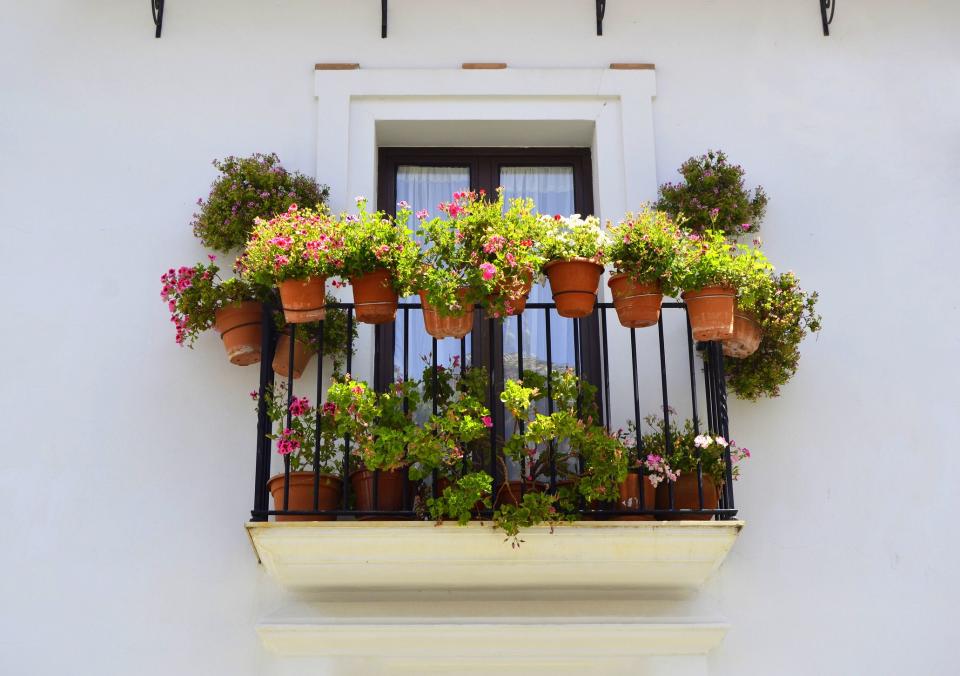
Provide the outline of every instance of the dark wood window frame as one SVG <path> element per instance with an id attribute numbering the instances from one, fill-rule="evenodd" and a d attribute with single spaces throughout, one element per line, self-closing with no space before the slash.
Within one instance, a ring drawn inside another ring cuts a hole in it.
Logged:
<path id="1" fill-rule="evenodd" d="M 592 167 L 591 153 L 589 148 L 435 148 L 389 147 L 378 149 L 378 170 L 377 209 L 394 214 L 396 207 L 396 179 L 399 166 L 453 166 L 470 168 L 470 190 L 484 189 L 491 195 L 499 185 L 500 172 L 503 167 L 526 166 L 570 166 L 573 170 L 575 207 L 582 214 L 594 214 Z M 504 377 L 502 369 L 503 357 L 502 332 L 498 331 L 490 337 L 489 322 L 481 319 L 478 311 L 473 332 L 472 363 L 492 366 L 498 388 L 502 389 Z M 599 321 L 596 313 L 580 320 L 581 365 L 583 376 L 600 387 L 600 360 Z M 375 386 L 382 391 L 392 382 L 394 370 L 395 323 L 376 326 L 375 337 Z M 494 344 L 495 364 L 487 364 L 490 358 L 489 343 L 492 337 Z"/>

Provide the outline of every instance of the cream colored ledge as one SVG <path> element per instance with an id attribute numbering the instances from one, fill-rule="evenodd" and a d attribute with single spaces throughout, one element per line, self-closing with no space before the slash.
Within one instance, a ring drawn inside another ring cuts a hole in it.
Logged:
<path id="1" fill-rule="evenodd" d="M 589 589 L 687 589 L 699 587 L 721 564 L 743 526 L 743 521 L 675 522 L 578 522 L 557 527 L 552 534 L 548 528 L 533 528 L 522 532 L 523 545 L 512 549 L 502 532 L 480 522 L 463 526 L 416 521 L 346 522 L 247 523 L 247 529 L 258 557 L 269 574 L 287 588 L 327 590 L 376 590 Z"/>
<path id="2" fill-rule="evenodd" d="M 655 623 L 621 619 L 566 622 L 560 620 L 529 622 L 463 617 L 436 621 L 408 619 L 400 623 L 335 620 L 330 622 L 294 623 L 263 623 L 257 629 L 264 646 L 273 653 L 284 656 L 311 656 L 341 658 L 367 658 L 417 662 L 423 664 L 455 660 L 492 660 L 546 660 L 554 664 L 577 659 L 589 659 L 596 668 L 595 659 L 621 660 L 646 656 L 703 655 L 720 644 L 728 628 L 726 624 L 711 622 L 689 622 Z"/>

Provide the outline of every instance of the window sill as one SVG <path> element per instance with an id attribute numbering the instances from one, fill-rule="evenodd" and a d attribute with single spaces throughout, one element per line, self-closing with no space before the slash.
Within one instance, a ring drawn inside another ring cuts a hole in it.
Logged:
<path id="1" fill-rule="evenodd" d="M 287 523 L 255 522 L 246 524 L 254 549 L 266 571 L 285 587 L 293 589 L 340 590 L 380 590 L 589 589 L 697 589 L 720 566 L 744 525 L 744 521 L 620 522 L 577 522 L 557 527 L 551 535 L 549 527 L 528 528 L 521 535 L 524 544 L 515 549 L 491 525 L 474 522 L 466 526 L 418 521 L 344 521 Z"/>

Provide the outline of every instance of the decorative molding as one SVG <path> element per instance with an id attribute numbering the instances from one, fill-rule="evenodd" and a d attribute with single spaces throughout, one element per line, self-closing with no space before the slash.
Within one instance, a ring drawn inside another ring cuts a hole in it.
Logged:
<path id="1" fill-rule="evenodd" d="M 700 586 L 721 564 L 744 524 L 740 521 L 664 522 L 574 522 L 553 529 L 541 527 L 524 530 L 522 546 L 513 549 L 502 532 L 476 521 L 464 526 L 419 521 L 399 522 L 343 521 L 339 522 L 247 523 L 247 529 L 257 555 L 269 574 L 285 587 L 297 589 L 349 590 L 380 590 L 591 589 L 692 589 Z"/>

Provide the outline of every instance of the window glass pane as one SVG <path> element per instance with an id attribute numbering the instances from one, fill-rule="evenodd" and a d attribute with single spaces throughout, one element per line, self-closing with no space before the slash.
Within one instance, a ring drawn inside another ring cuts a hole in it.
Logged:
<path id="1" fill-rule="evenodd" d="M 470 167 L 436 167 L 403 165 L 398 167 L 396 182 L 397 202 L 406 201 L 414 212 L 410 225 L 415 231 L 417 227 L 416 212 L 425 209 L 433 216 L 439 214 L 438 205 L 451 199 L 453 193 L 470 189 Z M 410 344 L 407 367 L 409 377 L 419 379 L 425 365 L 432 362 L 432 339 L 423 327 L 422 314 L 417 310 L 411 310 L 408 315 L 410 324 L 408 332 Z M 398 315 L 395 330 L 394 370 L 396 379 L 404 376 L 404 325 L 407 315 L 403 310 Z M 450 366 L 454 357 L 460 355 L 461 341 L 450 339 L 438 341 L 437 359 L 439 365 Z M 465 357 L 469 356 L 471 341 L 469 334 L 466 340 Z M 419 298 L 413 297 L 407 300 L 419 302 Z"/>

